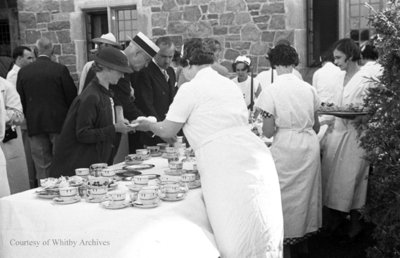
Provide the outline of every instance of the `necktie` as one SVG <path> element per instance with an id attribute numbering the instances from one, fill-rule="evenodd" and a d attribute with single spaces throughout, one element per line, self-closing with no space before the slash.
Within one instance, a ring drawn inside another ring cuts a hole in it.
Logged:
<path id="1" fill-rule="evenodd" d="M 169 77 L 169 76 L 166 70 L 164 68 L 163 73 L 165 78 L 168 83 Z"/>

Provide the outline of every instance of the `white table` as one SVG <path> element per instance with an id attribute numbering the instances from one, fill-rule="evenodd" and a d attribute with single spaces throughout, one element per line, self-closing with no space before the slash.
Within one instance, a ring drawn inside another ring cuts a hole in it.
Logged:
<path id="1" fill-rule="evenodd" d="M 200 188 L 190 190 L 184 200 L 176 202 L 161 202 L 159 207 L 151 209 L 143 209 L 131 207 L 118 210 L 108 210 L 95 203 L 89 203 L 84 200 L 78 203 L 67 205 L 54 204 L 51 200 L 37 198 L 34 189 L 0 199 L 0 257 L 5 258 L 38 257 L 42 258 L 51 257 L 89 257 L 124 257 L 145 258 L 171 257 L 178 258 L 182 257 L 205 258 L 210 257 L 217 258 L 219 255 L 207 216 Z M 153 158 L 145 163 L 155 164 L 156 168 L 141 171 L 145 174 L 150 173 L 163 174 L 164 170 L 168 168 L 167 160 L 160 158 Z M 117 189 L 128 189 L 122 182 Z M 120 164 L 113 167 L 121 167 Z"/>

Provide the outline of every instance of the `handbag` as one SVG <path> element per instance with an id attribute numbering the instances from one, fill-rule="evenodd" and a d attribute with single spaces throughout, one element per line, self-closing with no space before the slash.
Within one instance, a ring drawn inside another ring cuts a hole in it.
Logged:
<path id="1" fill-rule="evenodd" d="M 3 143 L 5 143 L 13 139 L 17 138 L 18 134 L 17 136 L 17 133 L 15 129 L 15 126 L 11 126 L 9 127 L 5 130 L 5 134 L 3 139 Z"/>

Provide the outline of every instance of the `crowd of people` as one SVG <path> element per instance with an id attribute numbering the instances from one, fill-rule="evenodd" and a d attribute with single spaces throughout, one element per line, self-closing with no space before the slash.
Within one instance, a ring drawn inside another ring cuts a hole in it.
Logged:
<path id="1" fill-rule="evenodd" d="M 306 82 L 295 68 L 299 63 L 299 55 L 287 41 L 278 42 L 266 55 L 271 68 L 254 76 L 250 57 L 238 56 L 232 64 L 232 70 L 237 76 L 231 79 L 228 69 L 219 63 L 221 44 L 213 39 L 187 39 L 180 52 L 170 37 L 160 37 L 154 42 L 140 31 L 124 50 L 111 32 L 93 40 L 96 45 L 93 61 L 87 62 L 80 75 L 79 85 L 75 85 L 67 67 L 53 60 L 53 43 L 47 38 L 38 39 L 35 48 L 37 53 L 28 47 L 20 46 L 13 50 L 14 63 L 4 78 L 0 78 L 0 136 L 2 140 L 0 154 L 0 197 L 37 187 L 39 180 L 46 177 L 73 176 L 75 168 L 88 167 L 94 163 L 106 162 L 112 164 L 121 142 L 121 134 L 129 134 L 129 151 L 163 142 L 174 143 L 177 135 L 184 135 L 196 155 L 207 212 L 221 257 L 289 257 L 307 252 L 307 238 L 321 230 L 332 235 L 349 214 L 350 226 L 343 239 L 352 240 L 362 231 L 361 211 L 366 201 L 367 183 L 369 164 L 363 157 L 365 152 L 359 145 L 355 123 L 365 122 L 365 116 L 345 117 L 323 116 L 317 114 L 322 102 L 341 107 L 348 105 L 361 106 L 368 90 L 380 76 L 382 69 L 377 62 L 377 52 L 370 43 L 361 47 L 350 39 L 341 39 L 321 56 L 322 67 L 314 73 L 312 85 Z M 261 117 L 263 135 L 274 140 L 270 149 L 250 130 L 249 123 L 254 115 Z M 158 122 L 136 119 L 140 116 L 154 116 Z M 318 137 L 320 129 L 324 128 L 322 137 Z M 138 127 L 130 126 L 134 121 Z"/>

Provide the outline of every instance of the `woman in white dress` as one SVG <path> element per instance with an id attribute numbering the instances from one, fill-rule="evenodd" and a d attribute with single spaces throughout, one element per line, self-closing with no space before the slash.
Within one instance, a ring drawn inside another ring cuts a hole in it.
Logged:
<path id="1" fill-rule="evenodd" d="M 351 240 L 361 232 L 362 227 L 359 210 L 365 205 L 368 179 L 369 164 L 364 158 L 365 152 L 359 145 L 358 133 L 354 125 L 355 121 L 351 119 L 334 118 L 333 130 L 326 135 L 326 141 L 323 147 L 322 170 L 323 204 L 327 207 L 331 209 L 328 225 L 329 231 L 334 231 L 344 217 L 349 213 L 350 215 L 350 228 L 348 232 L 348 236 Z M 343 39 L 336 42 L 333 53 L 336 65 L 346 73 L 339 78 L 339 82 L 342 86 L 337 102 L 339 106 L 346 106 L 351 104 L 355 106 L 362 106 L 367 90 L 372 84 L 367 72 L 361 69 L 358 64 L 360 57 L 360 51 L 357 45 L 350 39 Z M 355 119 L 362 119 L 361 116 Z"/>
<path id="2" fill-rule="evenodd" d="M 268 137 L 274 137 L 271 149 L 278 173 L 281 189 L 283 213 L 284 218 L 285 256 L 289 257 L 297 249 L 304 249 L 299 251 L 306 252 L 306 242 L 302 241 L 321 227 L 322 219 L 320 161 L 320 149 L 317 135 L 319 128 L 318 118 L 316 112 L 320 104 L 315 88 L 300 79 L 292 73 L 293 66 L 298 60 L 298 55 L 293 47 L 283 45 L 279 45 L 272 49 L 269 56 L 272 67 L 276 70 L 278 75 L 272 85 L 262 91 L 256 104 L 256 108 L 260 109 L 260 113 L 263 117 L 263 133 Z M 293 248 L 296 243 L 300 244 Z"/>
<path id="3" fill-rule="evenodd" d="M 150 131 L 163 138 L 171 138 L 182 128 L 187 139 L 195 151 L 202 187 L 207 212 L 221 257 L 235 257 L 239 258 L 248 257 L 282 257 L 283 225 L 279 184 L 274 162 L 268 149 L 262 141 L 251 132 L 248 123 L 248 115 L 242 94 L 232 81 L 220 75 L 210 67 L 213 62 L 213 41 L 203 39 L 191 39 L 185 44 L 183 60 L 187 62 L 186 68 L 191 80 L 181 86 L 170 107 L 165 120 L 157 123 L 150 123 L 146 121 L 140 121 L 137 130 Z"/>
<path id="4" fill-rule="evenodd" d="M 0 149 L 0 198 L 4 196 L 6 196 L 10 195 L 10 189 L 9 184 L 6 167 L 6 160 L 3 152 L 1 148 Z M 4 100 L 2 96 L 0 96 L 0 141 L 2 141 L 3 140 L 6 126 L 6 112 L 5 107 Z M 1 85 L 0 84 L 0 89 L 4 91 L 6 86 L 2 84 L 6 81 L 4 80 L 5 81 L 0 81 Z"/>

